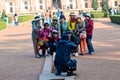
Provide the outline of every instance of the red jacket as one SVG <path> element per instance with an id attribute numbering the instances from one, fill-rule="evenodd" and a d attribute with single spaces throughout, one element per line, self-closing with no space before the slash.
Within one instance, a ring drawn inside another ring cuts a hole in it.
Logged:
<path id="1" fill-rule="evenodd" d="M 85 19 L 86 27 L 86 29 L 87 35 L 91 35 L 92 37 L 93 31 L 93 27 L 94 29 L 93 24 L 93 20 L 90 19 L 88 20 Z M 87 24 L 86 22 L 87 21 Z"/>

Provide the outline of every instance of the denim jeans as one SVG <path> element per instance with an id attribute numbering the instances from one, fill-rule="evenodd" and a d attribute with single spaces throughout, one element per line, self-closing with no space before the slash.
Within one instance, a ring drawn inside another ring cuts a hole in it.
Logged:
<path id="1" fill-rule="evenodd" d="M 94 52 L 94 49 L 92 43 L 92 36 L 91 35 L 87 35 L 87 37 L 86 41 L 89 53 Z"/>

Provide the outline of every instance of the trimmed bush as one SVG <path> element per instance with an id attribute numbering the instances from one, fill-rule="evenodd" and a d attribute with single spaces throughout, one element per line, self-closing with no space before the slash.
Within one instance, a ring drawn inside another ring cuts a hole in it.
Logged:
<path id="1" fill-rule="evenodd" d="M 94 18 L 104 18 L 109 17 L 109 13 L 107 12 L 105 13 L 101 11 L 97 11 L 95 12 L 91 12 L 91 17 Z M 86 13 L 83 13 L 84 17 Z"/>
<path id="2" fill-rule="evenodd" d="M 120 15 L 112 15 L 114 16 L 110 16 L 111 22 L 113 23 L 120 24 Z"/>
<path id="3" fill-rule="evenodd" d="M 0 18 L 0 31 L 6 28 L 6 23 L 2 20 Z"/>
<path id="4" fill-rule="evenodd" d="M 104 13 L 102 12 L 93 12 L 95 13 L 91 13 L 91 17 L 94 18 L 103 18 L 104 17 Z"/>

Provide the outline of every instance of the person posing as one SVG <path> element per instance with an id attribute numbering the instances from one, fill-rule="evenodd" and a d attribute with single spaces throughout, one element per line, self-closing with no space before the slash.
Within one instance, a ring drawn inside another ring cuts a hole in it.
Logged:
<path id="1" fill-rule="evenodd" d="M 85 24 L 83 20 L 82 21 L 81 16 L 77 15 L 79 16 L 76 16 L 76 34 L 80 39 L 80 49 L 81 53 L 79 54 L 84 55 L 86 51 L 85 47 L 86 49 L 86 33 Z"/>
<path id="2" fill-rule="evenodd" d="M 48 48 L 48 44 L 50 35 L 51 35 L 52 29 L 49 28 L 49 23 L 44 23 L 44 28 L 43 29 L 39 31 L 39 41 L 38 45 L 40 45 L 40 49 L 39 47 L 38 50 L 41 49 L 42 49 L 42 56 L 45 56 L 47 48 Z"/>
<path id="3" fill-rule="evenodd" d="M 38 49 L 37 51 L 37 47 L 39 36 L 39 30 L 41 29 L 40 22 L 40 17 L 35 17 L 33 21 L 32 22 L 32 38 L 34 50 L 35 56 L 36 58 L 40 58 L 41 56 L 39 53 Z"/>
<path id="4" fill-rule="evenodd" d="M 59 40 L 58 31 L 57 30 L 53 30 L 52 33 L 51 37 L 49 38 L 48 47 L 48 51 L 49 49 L 48 53 L 51 55 L 53 55 L 54 52 L 56 52 L 56 45 Z"/>
<path id="5" fill-rule="evenodd" d="M 61 34 L 60 31 L 61 33 L 60 29 L 60 25 L 58 21 L 58 18 L 57 17 L 53 17 L 52 22 L 50 26 L 50 28 L 54 29 L 52 30 L 57 30 L 58 32 L 59 38 L 61 38 Z"/>
<path id="6" fill-rule="evenodd" d="M 68 37 L 68 41 L 70 41 L 77 45 L 78 46 L 80 42 L 80 40 L 72 31 L 68 30 L 66 30 L 65 33 Z M 71 54 L 72 52 L 74 56 L 78 56 L 78 48 L 76 49 L 71 51 Z M 64 35 L 64 34 L 63 33 L 63 35 Z"/>
<path id="7" fill-rule="evenodd" d="M 55 60 L 54 58 L 54 63 L 56 70 L 55 76 L 56 75 L 61 75 L 62 72 L 67 72 L 68 77 L 71 73 L 72 76 L 72 72 L 76 69 L 72 70 L 74 69 L 69 69 L 69 67 L 72 68 L 69 66 L 67 66 L 69 61 L 71 60 L 70 54 L 71 54 L 71 50 L 73 50 L 77 48 L 77 47 L 78 46 L 73 43 L 69 41 L 68 40 L 68 36 L 67 35 L 63 35 L 62 37 L 62 41 L 61 39 L 57 44 L 56 51 Z M 72 65 L 75 64 L 74 68 L 75 66 L 76 68 L 76 60 L 72 60 L 73 62 L 74 63 L 70 65 Z"/>
<path id="8" fill-rule="evenodd" d="M 90 14 L 86 14 L 85 17 L 85 22 L 86 28 L 87 38 L 86 39 L 87 45 L 89 52 L 87 53 L 91 54 L 94 54 L 94 49 L 92 44 L 93 30 L 93 20 L 91 18 Z"/>
<path id="9" fill-rule="evenodd" d="M 5 15 L 4 20 L 6 24 L 6 27 L 8 27 L 8 17 L 9 16 Z"/>
<path id="10" fill-rule="evenodd" d="M 68 24 L 64 15 L 61 15 L 60 18 L 60 23 L 61 35 L 62 36 L 68 28 Z"/>
<path id="11" fill-rule="evenodd" d="M 45 13 L 46 21 L 46 22 L 50 24 L 49 22 L 50 20 L 50 14 L 47 9 Z"/>
<path id="12" fill-rule="evenodd" d="M 14 18 L 15 26 L 18 26 L 18 17 L 16 13 L 15 12 Z"/>
<path id="13" fill-rule="evenodd" d="M 72 12 L 70 14 L 70 20 L 68 20 L 68 29 L 74 32 L 76 28 L 75 23 L 76 25 L 75 14 L 76 13 Z"/>

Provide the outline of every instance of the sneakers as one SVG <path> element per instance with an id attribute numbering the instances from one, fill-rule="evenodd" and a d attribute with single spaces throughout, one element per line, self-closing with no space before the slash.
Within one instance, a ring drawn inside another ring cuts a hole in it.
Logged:
<path id="1" fill-rule="evenodd" d="M 73 55 L 77 57 L 78 56 L 78 52 L 72 54 L 75 54 Z"/>
<path id="2" fill-rule="evenodd" d="M 95 53 L 93 52 L 89 52 L 90 55 L 93 55 Z"/>
<path id="3" fill-rule="evenodd" d="M 36 54 L 35 55 L 36 58 L 40 58 L 42 56 L 39 54 L 40 53 Z"/>

